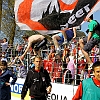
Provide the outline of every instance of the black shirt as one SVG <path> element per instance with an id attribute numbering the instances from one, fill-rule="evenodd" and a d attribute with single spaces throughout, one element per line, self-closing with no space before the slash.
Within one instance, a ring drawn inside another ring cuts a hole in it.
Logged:
<path id="1" fill-rule="evenodd" d="M 46 96 L 47 93 L 46 88 L 49 86 L 51 86 L 51 80 L 48 73 L 45 69 L 44 70 L 42 66 L 40 70 L 41 71 L 36 71 L 35 68 L 33 68 L 29 70 L 27 75 L 26 78 L 26 79 L 23 86 L 21 94 L 21 97 L 23 100 L 27 92 L 27 91 L 29 87 L 29 95 L 32 97 L 40 98 L 44 96 Z"/>

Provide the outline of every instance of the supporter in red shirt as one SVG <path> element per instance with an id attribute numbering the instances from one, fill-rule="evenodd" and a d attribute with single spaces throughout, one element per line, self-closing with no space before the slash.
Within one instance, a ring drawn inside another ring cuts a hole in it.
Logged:
<path id="1" fill-rule="evenodd" d="M 44 60 L 43 61 L 44 69 L 45 69 L 49 72 L 47 73 L 51 73 L 52 69 L 52 66 L 54 54 L 50 53 L 48 56 L 48 59 Z"/>
<path id="2" fill-rule="evenodd" d="M 54 57 L 52 65 L 51 78 L 52 76 L 52 82 L 57 82 L 56 79 L 59 78 L 62 72 L 62 62 L 61 58 L 59 54 L 58 54 Z"/>
<path id="3" fill-rule="evenodd" d="M 85 69 L 86 63 L 84 60 L 84 58 L 81 58 L 78 62 L 78 74 L 81 74 L 81 71 Z"/>

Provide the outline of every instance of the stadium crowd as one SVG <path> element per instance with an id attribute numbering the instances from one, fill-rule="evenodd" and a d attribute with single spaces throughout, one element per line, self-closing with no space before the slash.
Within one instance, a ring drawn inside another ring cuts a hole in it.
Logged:
<path id="1" fill-rule="evenodd" d="M 84 56 L 81 51 L 78 41 L 78 39 L 73 39 L 69 44 L 65 45 L 61 45 L 61 51 L 60 53 L 56 53 L 55 46 L 54 44 L 47 44 L 47 48 L 49 49 L 42 49 L 40 50 L 42 58 L 43 58 L 43 63 L 42 63 L 44 67 L 48 72 L 52 81 L 53 82 L 65 84 L 75 84 L 73 85 L 79 84 L 82 80 L 87 78 L 90 77 L 90 73 L 92 75 L 91 71 L 89 74 L 88 69 L 88 65 L 86 60 Z M 9 44 L 8 44 L 7 48 L 4 52 L 0 51 L 2 52 L 1 59 L 1 61 L 6 61 L 8 65 L 8 66 L 12 71 L 16 73 L 17 77 L 24 78 L 26 77 L 27 73 L 27 72 L 30 68 L 34 67 L 33 61 L 34 57 L 34 56 L 32 52 L 27 52 L 27 53 L 23 60 L 19 57 L 24 53 L 26 45 L 27 44 L 17 44 L 15 47 Z M 89 54 L 92 60 L 92 62 L 99 60 L 99 50 L 98 45 L 95 45 L 95 46 L 91 51 Z M 76 84 L 75 82 L 76 80 Z"/>

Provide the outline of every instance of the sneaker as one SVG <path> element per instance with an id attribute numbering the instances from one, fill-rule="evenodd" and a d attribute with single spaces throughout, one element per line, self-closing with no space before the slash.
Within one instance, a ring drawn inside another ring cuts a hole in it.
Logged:
<path id="1" fill-rule="evenodd" d="M 64 41 L 63 44 L 64 45 L 68 44 L 68 42 L 66 41 Z"/>
<path id="2" fill-rule="evenodd" d="M 88 65 L 88 70 L 92 70 L 92 67 L 93 63 Z"/>
<path id="3" fill-rule="evenodd" d="M 56 55 L 59 54 L 60 50 L 56 50 Z"/>

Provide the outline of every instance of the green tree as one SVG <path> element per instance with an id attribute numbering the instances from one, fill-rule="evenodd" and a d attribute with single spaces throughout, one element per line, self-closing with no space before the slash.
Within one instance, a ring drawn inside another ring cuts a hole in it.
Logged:
<path id="1" fill-rule="evenodd" d="M 6 37 L 7 36 L 9 40 L 9 44 L 13 44 L 15 33 L 16 23 L 15 25 L 14 11 L 14 1 L 16 0 L 10 0 L 6 1 L 8 0 L 3 0 L 2 6 L 3 4 L 2 8 L 3 6 L 2 11 L 2 16 L 1 29 L 4 33 L 5 35 L 6 33 Z"/>
<path id="2" fill-rule="evenodd" d="M 2 10 L 2 0 L 0 0 L 0 32 L 1 30 L 1 22 Z"/>
<path id="3" fill-rule="evenodd" d="M 8 0 L 8 8 L 12 8 L 10 11 L 11 16 L 12 18 L 11 23 L 12 21 L 12 26 L 10 30 L 11 30 L 9 36 L 9 43 L 12 44 L 13 44 L 14 39 L 15 35 L 15 31 L 16 27 L 14 14 L 14 1 L 16 0 Z"/>

